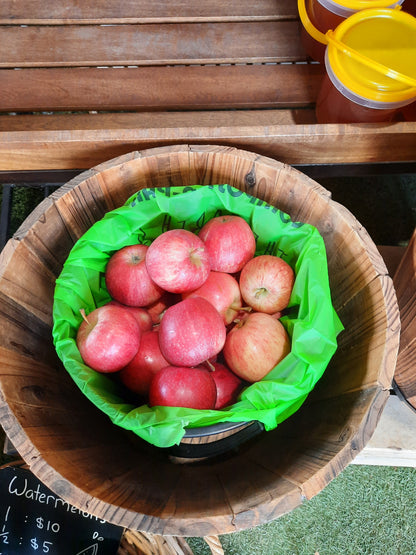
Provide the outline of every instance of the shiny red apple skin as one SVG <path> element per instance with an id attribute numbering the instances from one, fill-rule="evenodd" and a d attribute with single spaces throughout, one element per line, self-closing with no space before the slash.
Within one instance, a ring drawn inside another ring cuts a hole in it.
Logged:
<path id="1" fill-rule="evenodd" d="M 142 333 L 140 345 L 137 353 L 128 365 L 121 369 L 119 376 L 122 383 L 131 391 L 139 395 L 144 396 L 148 396 L 151 381 L 154 375 L 163 368 L 169 365 L 168 361 L 162 355 L 159 344 L 158 330 L 156 329 Z"/>
<path id="2" fill-rule="evenodd" d="M 171 364 L 177 366 L 196 366 L 218 354 L 224 346 L 226 335 L 226 328 L 221 316 L 211 303 L 200 297 L 195 297 L 182 300 L 168 308 L 162 318 L 159 328 L 159 340 L 162 353 Z"/>
<path id="3" fill-rule="evenodd" d="M 217 390 L 217 397 L 214 409 L 220 410 L 236 402 L 239 394 L 243 386 L 243 381 L 224 365 L 218 362 L 213 362 L 211 374 L 215 382 Z"/>
<path id="4" fill-rule="evenodd" d="M 290 339 L 282 323 L 271 315 L 254 311 L 231 329 L 228 333 L 223 352 L 226 363 L 233 372 L 242 379 L 251 383 L 261 380 L 290 352 L 291 346 Z"/>
<path id="5" fill-rule="evenodd" d="M 108 305 L 112 305 L 117 306 L 123 308 L 129 312 L 134 316 L 138 323 L 142 333 L 144 333 L 152 329 L 153 325 L 152 317 L 146 308 L 140 307 L 136 307 L 124 305 L 117 301 L 113 300 L 109 301 Z"/>
<path id="6" fill-rule="evenodd" d="M 119 307 L 106 305 L 96 309 L 86 316 L 87 321 L 83 320 L 77 330 L 76 343 L 84 363 L 98 372 L 107 373 L 116 372 L 128 364 L 136 354 L 140 346 L 141 334 L 139 325 L 133 315 Z"/>
<path id="7" fill-rule="evenodd" d="M 145 245 L 138 244 L 124 247 L 115 252 L 108 261 L 105 271 L 105 280 L 108 291 L 111 297 L 121 303 L 130 306 L 143 307 L 152 303 L 159 299 L 163 292 L 161 288 L 153 282 L 148 273 L 145 261 L 146 254 L 149 247 Z"/>
<path id="8" fill-rule="evenodd" d="M 294 272 L 290 265 L 280 258 L 272 255 L 260 255 L 250 260 L 244 267 L 241 272 L 239 280 L 241 294 L 245 303 L 257 311 L 273 314 L 286 308 L 289 302 L 293 287 L 295 278 Z"/>
<path id="9" fill-rule="evenodd" d="M 204 368 L 198 367 L 193 368 L 185 367 L 168 366 L 160 370 L 154 377 L 150 385 L 149 398 L 149 402 L 150 406 L 159 406 L 184 407 L 198 409 L 213 409 L 215 405 L 217 392 L 215 383 L 209 371 Z"/>
<path id="10" fill-rule="evenodd" d="M 198 296 L 206 299 L 216 308 L 223 318 L 225 324 L 228 325 L 234 320 L 242 306 L 242 300 L 239 285 L 237 281 L 232 275 L 222 272 L 211 271 L 207 279 L 202 286 L 192 292 L 183 294 L 182 298 L 196 297 Z"/>
<path id="11" fill-rule="evenodd" d="M 155 325 L 159 324 L 162 318 L 164 313 L 168 307 L 172 305 L 181 300 L 181 296 L 178 294 L 170 293 L 166 291 L 162 295 L 160 299 L 153 303 L 145 307 L 148 312 L 149 313 L 153 323 Z"/>
<path id="12" fill-rule="evenodd" d="M 149 246 L 146 256 L 146 264 L 150 277 L 163 289 L 172 293 L 181 293 L 195 289 L 201 286 L 208 277 L 210 270 L 209 256 L 205 245 L 196 234 L 184 229 L 172 229 L 161 234 Z"/>
<path id="13" fill-rule="evenodd" d="M 256 249 L 256 242 L 254 234 L 249 225 L 242 217 L 235 215 L 223 215 L 211 219 L 203 226 L 198 234 L 205 244 L 209 253 L 209 257 L 212 270 L 231 274 L 239 272 L 248 261 L 254 256 Z"/>

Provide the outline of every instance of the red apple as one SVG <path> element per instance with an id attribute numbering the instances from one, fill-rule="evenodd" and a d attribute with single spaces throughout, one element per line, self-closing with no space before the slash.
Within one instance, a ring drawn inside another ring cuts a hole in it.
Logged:
<path id="1" fill-rule="evenodd" d="M 209 256 L 204 244 L 198 236 L 190 231 L 183 229 L 174 229 L 165 232 L 158 236 L 149 246 L 146 256 L 146 265 L 151 279 L 165 290 L 174 293 L 181 293 L 195 289 L 201 286 L 207 278 L 210 271 Z"/>
<path id="2" fill-rule="evenodd" d="M 250 260 L 244 267 L 241 272 L 239 281 L 241 294 L 245 302 L 255 310 L 271 314 L 281 311 L 288 305 L 293 287 L 295 277 L 294 272 L 290 265 L 280 258 L 272 255 L 260 255 Z"/>
<path id="3" fill-rule="evenodd" d="M 150 406 L 161 406 L 184 407 L 199 409 L 213 409 L 215 405 L 217 392 L 215 383 L 209 371 L 203 368 L 197 367 L 196 368 L 184 367 L 168 366 L 159 371 L 154 377 L 150 385 L 149 398 L 149 402 Z"/>
<path id="4" fill-rule="evenodd" d="M 236 402 L 238 396 L 243 386 L 242 380 L 231 371 L 231 370 L 221 363 L 216 362 L 211 365 L 212 367 L 211 375 L 215 382 L 217 390 L 217 396 L 216 403 L 214 408 L 219 410 Z"/>
<path id="5" fill-rule="evenodd" d="M 203 226 L 198 235 L 204 242 L 209 253 L 209 257 L 212 270 L 221 272 L 232 273 L 239 272 L 248 261 L 254 256 L 256 248 L 256 241 L 253 233 L 249 225 L 242 217 L 235 215 L 223 215 L 211 219 Z"/>
<path id="6" fill-rule="evenodd" d="M 142 333 L 143 333 L 152 329 L 153 325 L 152 317 L 147 309 L 140 307 L 128 306 L 118 302 L 118 301 L 113 300 L 108 303 L 108 305 L 118 306 L 130 312 L 136 319 L 138 323 Z"/>
<path id="7" fill-rule="evenodd" d="M 289 337 L 282 323 L 271 315 L 254 311 L 234 326 L 228 333 L 223 352 L 227 365 L 239 377 L 251 383 L 261 380 L 265 376 L 290 352 L 291 345 Z"/>
<path id="8" fill-rule="evenodd" d="M 171 364 L 177 366 L 196 366 L 218 354 L 224 346 L 226 331 L 225 325 L 221 316 L 211 303 L 201 297 L 195 297 L 182 300 L 167 309 L 161 321 L 159 329 L 159 340 L 162 353 Z"/>
<path id="9" fill-rule="evenodd" d="M 228 273 L 211 271 L 207 279 L 202 286 L 192 292 L 183 294 L 181 298 L 198 297 L 202 297 L 209 301 L 217 310 L 221 315 L 226 325 L 231 323 L 239 312 L 242 306 L 242 301 L 238 281 Z"/>
<path id="10" fill-rule="evenodd" d="M 163 368 L 170 364 L 163 356 L 160 350 L 158 332 L 157 328 L 154 330 L 143 333 L 138 351 L 132 360 L 120 371 L 119 375 L 122 383 L 130 390 L 140 395 L 147 395 L 149 391 L 150 383 L 154 375 Z"/>
<path id="11" fill-rule="evenodd" d="M 151 304 L 161 297 L 162 293 L 162 289 L 152 281 L 148 273 L 145 261 L 146 253 L 149 247 L 145 245 L 136 244 L 124 247 L 114 253 L 110 258 L 107 264 L 105 272 L 105 280 L 108 291 L 111 297 L 116 300 L 125 305 L 141 307 Z"/>
<path id="12" fill-rule="evenodd" d="M 146 309 L 150 315 L 152 320 L 153 324 L 159 324 L 164 313 L 168 307 L 172 305 L 181 300 L 181 296 L 177 294 L 170 293 L 165 291 L 160 299 L 153 303 L 147 306 Z"/>
<path id="13" fill-rule="evenodd" d="M 76 343 L 85 364 L 100 372 L 107 373 L 118 371 L 129 363 L 136 354 L 140 346 L 141 333 L 139 325 L 134 317 L 123 308 L 105 305 L 94 310 L 84 318 L 79 327 L 76 338 Z"/>

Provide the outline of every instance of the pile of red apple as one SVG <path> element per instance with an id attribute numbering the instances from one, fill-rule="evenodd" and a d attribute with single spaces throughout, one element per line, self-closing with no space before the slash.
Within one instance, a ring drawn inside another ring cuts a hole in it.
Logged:
<path id="1" fill-rule="evenodd" d="M 255 256 L 256 239 L 248 223 L 238 215 L 225 215 L 211 218 L 197 234 L 184 229 L 175 229 L 161 233 L 150 245 L 136 244 L 121 248 L 109 258 L 105 271 L 106 286 L 112 300 L 84 316 L 77 333 L 76 342 L 84 363 L 98 372 L 116 374 L 124 386 L 151 406 L 161 405 L 202 409 L 221 409 L 235 402 L 243 386 L 260 380 L 290 352 L 290 339 L 279 318 L 288 304 L 294 281 L 294 273 L 291 267 L 279 257 L 271 255 Z"/>

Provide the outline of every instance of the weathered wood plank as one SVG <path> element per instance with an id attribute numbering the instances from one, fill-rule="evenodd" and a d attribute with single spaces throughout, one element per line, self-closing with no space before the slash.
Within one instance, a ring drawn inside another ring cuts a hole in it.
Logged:
<path id="1" fill-rule="evenodd" d="M 52 131 L 60 132 L 70 130 L 84 131 L 122 129 L 173 129 L 187 127 L 229 127 L 233 126 L 250 127 L 256 121 L 258 126 L 275 125 L 286 125 L 315 124 L 316 120 L 313 109 L 283 109 L 271 110 L 225 110 L 220 113 L 211 110 L 194 112 L 190 110 L 182 112 L 171 111 L 167 112 L 144 112 L 136 113 L 132 112 L 70 113 L 7 115 L 0 115 L 0 132 L 8 132 L 12 133 L 24 131 L 29 132 Z"/>
<path id="2" fill-rule="evenodd" d="M 202 2 L 189 2 L 182 0 L 175 0 L 168 3 L 162 0 L 126 0 L 120 4 L 119 0 L 93 1 L 80 3 L 76 0 L 71 0 L 64 2 L 57 2 L 53 0 L 3 0 L 0 4 L 0 24 L 84 24 L 97 23 L 101 24 L 159 22 L 246 20 L 261 20 L 297 17 L 296 0 L 258 0 L 254 3 L 248 0 L 206 0 Z"/>
<path id="3" fill-rule="evenodd" d="M 0 60 L 0 67 L 8 68 L 21 67 L 85 66 L 152 65 L 181 64 L 281 62 L 288 61 L 305 60 L 305 54 L 299 39 L 300 22 L 296 21 L 266 21 L 260 22 L 194 23 L 131 25 L 41 26 L 28 26 L 24 27 L 6 26 L 1 27 Z"/>
<path id="4" fill-rule="evenodd" d="M 2 83 L 0 90 L 0 111 L 9 112 L 81 110 L 191 110 L 237 108 L 284 108 L 312 106 L 315 101 L 322 76 L 322 68 L 315 64 L 299 64 L 285 65 L 266 65 L 204 66 L 117 68 L 31 68 L 1 71 Z"/>
<path id="5" fill-rule="evenodd" d="M 416 413 L 412 407 L 395 395 L 390 395 L 384 408 L 379 421 L 373 435 L 363 449 L 352 462 L 353 464 L 391 466 L 397 466 L 416 467 L 416 443 L 415 439 L 416 417 Z"/>
<path id="6" fill-rule="evenodd" d="M 394 283 L 396 288 L 402 324 L 402 329 L 400 341 L 400 347 L 395 375 L 395 382 L 400 392 L 412 407 L 416 408 L 416 230 L 415 230 L 401 261 L 394 275 Z"/>
<path id="7" fill-rule="evenodd" d="M 380 160 L 380 153 L 383 152 L 383 162 L 396 162 L 414 160 L 416 149 L 416 122 L 399 122 L 386 126 L 382 124 L 343 125 L 331 124 L 302 124 L 282 123 L 282 111 L 268 110 L 262 113 L 255 111 L 248 113 L 218 111 L 205 117 L 202 112 L 179 113 L 172 116 L 163 113 L 144 116 L 140 114 L 123 114 L 121 120 L 115 114 L 108 128 L 100 128 L 100 113 L 81 117 L 73 130 L 67 119 L 54 120 L 54 116 L 44 116 L 45 123 L 38 125 L 39 118 L 27 116 L 27 130 L 12 131 L 14 117 L 4 116 L 0 121 L 0 170 L 77 169 L 87 169 L 107 160 L 134 150 L 168 145 L 188 143 L 209 145 L 216 144 L 239 147 L 291 164 L 330 164 L 371 163 Z M 286 116 L 296 118 L 298 112 L 292 112 Z M 17 119 L 19 130 L 25 120 Z M 32 120 L 35 127 L 29 134 Z M 50 125 L 51 131 L 42 129 Z"/>

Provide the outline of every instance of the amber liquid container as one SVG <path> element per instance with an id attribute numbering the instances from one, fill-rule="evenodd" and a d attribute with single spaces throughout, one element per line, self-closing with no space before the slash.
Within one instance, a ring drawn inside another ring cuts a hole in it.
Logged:
<path id="1" fill-rule="evenodd" d="M 399 107 L 388 103 L 371 103 L 366 99 L 355 95 L 340 83 L 327 64 L 327 73 L 324 77 L 316 103 L 316 115 L 318 123 L 356 123 L 363 122 L 370 123 L 389 122 L 394 120 L 399 111 Z"/>
<path id="2" fill-rule="evenodd" d="M 305 0 L 305 8 L 311 22 L 314 27 L 324 34 L 329 30 L 334 30 L 340 23 L 353 14 L 360 10 L 356 9 L 357 3 L 351 3 L 354 8 L 348 7 L 349 1 L 345 0 L 339 3 L 333 0 Z M 325 45 L 317 41 L 310 35 L 303 25 L 301 31 L 301 41 L 307 55 L 312 59 L 324 64 L 325 50 Z M 405 2 L 413 3 L 413 9 L 415 8 L 416 0 L 399 0 L 388 5 L 385 0 L 374 0 L 370 3 L 363 0 L 361 9 L 374 8 L 383 8 L 385 7 L 392 8 Z"/>
<path id="3" fill-rule="evenodd" d="M 306 0 L 306 10 L 313 25 L 324 34 L 330 29 L 334 29 L 344 20 L 346 16 L 338 15 L 327 9 L 317 0 Z M 301 38 L 302 44 L 308 56 L 315 61 L 322 63 L 324 63 L 325 51 L 325 45 L 317 41 L 308 33 L 306 29 L 302 25 L 301 32 Z"/>

